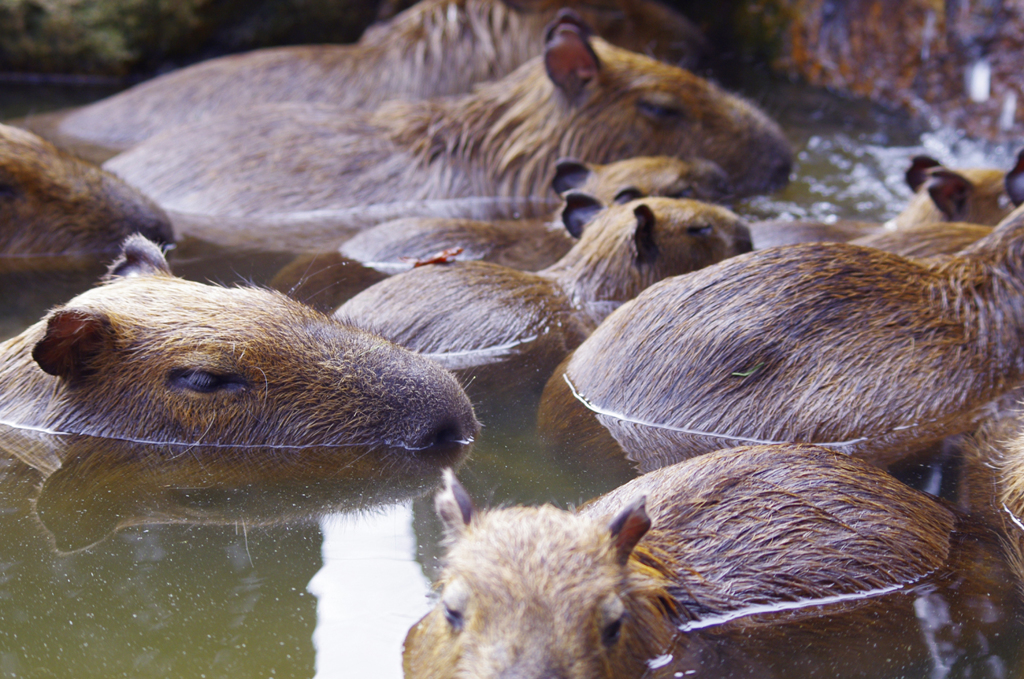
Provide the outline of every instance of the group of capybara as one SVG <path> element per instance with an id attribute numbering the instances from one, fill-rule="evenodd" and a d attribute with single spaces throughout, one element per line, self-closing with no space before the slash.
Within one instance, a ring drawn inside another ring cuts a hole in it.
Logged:
<path id="1" fill-rule="evenodd" d="M 408 677 L 961 676 L 1012 676 L 994 640 L 1020 634 L 1013 611 L 1024 588 L 1024 435 L 1018 435 L 1018 401 L 1024 375 L 1024 207 L 1024 157 L 1011 169 L 951 169 L 926 156 L 907 158 L 911 204 L 889 223 L 748 221 L 720 204 L 786 184 L 794 156 L 779 127 L 757 107 L 675 64 L 696 64 L 711 48 L 687 20 L 651 0 L 423 0 L 349 46 L 293 47 L 219 58 L 153 79 L 93 105 L 22 121 L 49 139 L 0 125 L 0 263 L 4 268 L 65 267 L 78 258 L 112 261 L 103 279 L 0 346 L 0 423 L 27 430 L 141 444 L 196 447 L 187 463 L 225 448 L 268 446 L 300 460 L 305 449 L 337 449 L 317 464 L 379 466 L 428 475 L 459 464 L 508 394 L 538 403 L 536 427 L 550 453 L 579 460 L 621 458 L 642 475 L 570 512 L 549 506 L 478 509 L 450 470 L 435 501 L 448 552 L 434 608 L 409 631 L 402 660 Z M 266 287 L 205 285 L 174 276 L 164 247 L 218 222 L 240 232 L 294 228 L 296 259 Z M 937 497 L 903 483 L 902 466 L 934 459 L 956 480 L 954 492 Z M 327 243 L 309 243 L 304 224 L 334 233 Z M 490 206 L 524 206 L 534 211 L 490 214 Z M 322 294 L 349 280 L 345 295 Z"/>

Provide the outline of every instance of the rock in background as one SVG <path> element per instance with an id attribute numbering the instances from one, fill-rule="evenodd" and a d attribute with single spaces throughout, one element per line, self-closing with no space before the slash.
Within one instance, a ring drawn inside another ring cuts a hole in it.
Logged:
<path id="1" fill-rule="evenodd" d="M 0 72 L 118 76 L 149 73 L 209 56 L 277 44 L 354 41 L 376 16 L 376 1 L 355 0 L 0 0 Z"/>

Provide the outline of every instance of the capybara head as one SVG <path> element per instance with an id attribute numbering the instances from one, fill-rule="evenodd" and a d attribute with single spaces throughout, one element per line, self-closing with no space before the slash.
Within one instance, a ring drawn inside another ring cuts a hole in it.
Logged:
<path id="1" fill-rule="evenodd" d="M 1014 204 L 1007 188 L 1015 185 L 1018 176 L 1024 175 L 1024 166 L 1019 162 L 1013 170 L 1006 172 L 993 168 L 948 169 L 929 156 L 915 156 L 905 174 L 907 185 L 916 193 L 906 207 L 893 221 L 900 228 L 931 222 L 964 222 L 981 225 L 994 226 L 1012 211 Z"/>
<path id="2" fill-rule="evenodd" d="M 515 507 L 493 512 L 476 512 L 464 488 L 447 472 L 445 489 L 436 497 L 436 508 L 449 537 L 450 547 L 438 605 L 410 631 L 405 644 L 406 677 L 562 677 L 568 679 L 643 675 L 645 657 L 653 658 L 668 647 L 672 634 L 663 622 L 675 608 L 652 568 L 631 568 L 627 563 L 634 547 L 650 526 L 641 498 L 609 522 L 582 517 L 548 506 L 536 508 Z"/>
<path id="3" fill-rule="evenodd" d="M 206 444 L 217 446 L 377 446 L 407 450 L 417 458 L 445 452 L 452 457 L 474 437 L 478 428 L 470 403 L 453 377 L 434 363 L 414 355 L 378 337 L 341 324 L 278 293 L 250 287 L 229 288 L 200 284 L 172 277 L 158 248 L 140 236 L 127 240 L 123 257 L 112 266 L 107 282 L 52 310 L 43 320 L 1 346 L 0 386 L 5 394 L 0 420 L 49 430 L 140 441 Z"/>
<path id="4" fill-rule="evenodd" d="M 74 255 L 104 253 L 116 253 L 127 234 L 139 233 L 161 244 L 174 241 L 170 221 L 160 208 L 139 192 L 109 173 L 58 150 L 49 143 L 28 132 L 0 124 L 0 225 L 0 255 Z"/>
<path id="5" fill-rule="evenodd" d="M 727 199 L 732 193 L 726 174 L 716 163 L 701 159 L 682 160 L 674 157 L 657 156 L 653 157 L 636 157 L 603 165 L 570 159 L 558 160 L 552 186 L 559 195 L 575 189 L 594 196 L 605 204 L 619 204 L 647 196 L 661 196 L 675 198 L 687 198 L 715 202 Z"/>
<path id="6" fill-rule="evenodd" d="M 557 278 L 575 300 L 625 301 L 634 297 L 647 287 L 667 277 L 690 272 L 752 249 L 749 229 L 744 221 L 726 208 L 693 200 L 651 197 L 612 206 L 594 216 L 603 206 L 593 198 L 581 193 L 573 192 L 566 195 L 563 222 L 569 231 L 580 240 L 560 261 L 543 271 Z"/>

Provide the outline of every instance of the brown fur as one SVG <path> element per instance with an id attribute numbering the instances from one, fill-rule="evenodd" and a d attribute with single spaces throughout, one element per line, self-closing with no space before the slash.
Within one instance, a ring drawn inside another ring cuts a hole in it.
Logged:
<path id="1" fill-rule="evenodd" d="M 414 459 L 435 450 L 458 449 L 475 435 L 477 427 L 471 406 L 453 378 L 434 363 L 418 357 L 382 339 L 339 323 L 277 293 L 255 288 L 221 288 L 171 277 L 157 248 L 138 236 L 126 243 L 127 261 L 115 263 L 110 281 L 79 295 L 18 336 L 0 345 L 1 420 L 23 427 L 163 444 L 301 446 L 329 445 L 357 456 L 370 445 L 409 449 Z"/>
<path id="2" fill-rule="evenodd" d="M 73 256 L 111 254 L 116 253 L 125 237 L 136 232 L 163 243 L 173 242 L 174 237 L 169 219 L 153 202 L 109 173 L 57 150 L 49 143 L 28 132 L 0 124 L 0 258 L 58 255 Z"/>
<path id="3" fill-rule="evenodd" d="M 872 671 L 896 674 L 927 662 L 927 651 L 911 613 L 916 599 L 940 596 L 951 604 L 951 626 L 972 618 L 970 602 L 983 603 L 997 590 L 984 576 L 964 576 L 962 569 L 973 558 L 991 558 L 993 548 L 981 537 L 964 539 L 956 533 L 969 527 L 953 510 L 855 459 L 813 446 L 779 445 L 721 451 L 644 475 L 572 513 L 549 507 L 476 511 L 453 480 L 435 502 L 449 538 L 448 560 L 438 583 L 440 603 L 410 630 L 404 649 L 406 677 L 616 677 L 731 676 L 721 666 L 738 672 L 746 659 L 756 661 L 760 671 L 747 668 L 738 675 L 772 676 L 854 676 Z M 844 603 L 798 606 L 788 612 L 742 612 L 748 608 L 810 601 L 838 595 L 851 595 Z M 609 629 L 609 611 L 624 611 L 616 640 L 602 642 L 602 629 Z M 668 656 L 668 663 L 654 671 L 646 661 Z M 646 512 L 633 503 L 646 495 Z M 727 657 L 713 658 L 714 647 Z M 897 593 L 877 595 L 888 587 Z"/>
<path id="4" fill-rule="evenodd" d="M 556 84 L 547 73 L 544 58 L 533 59 L 498 82 L 482 84 L 470 95 L 411 103 L 392 102 L 364 114 L 316 104 L 279 104 L 218 117 L 160 135 L 110 160 L 105 166 L 149 194 L 167 208 L 188 212 L 243 215 L 409 202 L 407 216 L 431 216 L 421 201 L 474 197 L 522 198 L 547 196 L 556 159 L 569 156 L 588 162 L 605 163 L 634 156 L 659 154 L 710 159 L 724 169 L 738 194 L 766 190 L 788 180 L 792 152 L 778 127 L 756 108 L 688 72 L 615 47 L 595 37 L 589 41 L 601 65 L 584 81 L 572 69 Z M 549 45 L 549 56 L 574 48 L 579 59 L 590 59 L 587 44 L 561 24 Z"/>
<path id="5" fill-rule="evenodd" d="M 647 469 L 733 444 L 796 441 L 828 445 L 883 465 L 977 424 L 993 401 L 1024 382 L 1024 359 L 1019 338 L 1024 331 L 1024 210 L 1017 210 L 985 238 L 941 264 L 929 266 L 876 250 L 845 244 L 808 244 L 760 251 L 654 285 L 610 316 L 549 382 L 541 412 L 542 427 L 552 441 L 572 440 L 575 431 L 604 426 L 640 466 Z M 581 420 L 567 416 L 574 408 Z"/>
<path id="6" fill-rule="evenodd" d="M 540 2 L 527 9 L 497 0 L 425 0 L 387 24 L 370 29 L 356 45 L 314 45 L 272 48 L 210 60 L 151 80 L 102 101 L 71 112 L 54 121 L 45 116 L 27 122 L 43 132 L 53 125 L 56 138 L 68 141 L 85 140 L 121 151 L 169 128 L 211 116 L 274 102 L 319 102 L 346 108 L 371 108 L 389 99 L 410 100 L 468 92 L 474 83 L 502 77 L 543 51 L 543 29 L 561 7 L 572 7 L 607 40 L 622 47 L 676 63 L 694 64 L 703 50 L 703 39 L 697 29 L 678 13 L 649 0 L 598 2 L 564 0 Z"/>
<path id="7" fill-rule="evenodd" d="M 992 232 L 992 227 L 956 222 L 935 222 L 902 227 L 897 230 L 889 230 L 849 241 L 853 244 L 876 248 L 911 258 L 922 258 L 956 254 Z"/>
<path id="8" fill-rule="evenodd" d="M 533 275 L 484 262 L 467 262 L 418 268 L 375 285 L 340 307 L 335 316 L 437 360 L 459 374 L 476 376 L 478 385 L 491 383 L 484 376 L 486 367 L 506 369 L 511 365 L 519 366 L 513 377 L 503 373 L 497 379 L 506 386 L 537 383 L 615 307 L 663 277 L 693 270 L 750 248 L 745 223 L 726 209 L 693 201 L 651 197 L 608 209 L 589 225 L 576 246 L 554 265 Z M 690 233 L 689 229 L 703 229 L 708 233 Z"/>

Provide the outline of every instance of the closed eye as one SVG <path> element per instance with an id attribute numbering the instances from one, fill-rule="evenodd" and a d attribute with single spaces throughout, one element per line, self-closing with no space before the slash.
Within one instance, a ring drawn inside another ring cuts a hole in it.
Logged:
<path id="1" fill-rule="evenodd" d="M 707 236 L 711 234 L 714 228 L 710 225 L 694 225 L 687 228 L 687 233 L 692 235 L 703 236 Z"/>
<path id="2" fill-rule="evenodd" d="M 16 198 L 19 194 L 16 188 L 10 184 L 0 183 L 0 200 Z"/>
<path id="3" fill-rule="evenodd" d="M 637 105 L 641 113 L 653 119 L 666 121 L 680 119 L 684 117 L 684 112 L 678 107 L 667 105 L 645 100 L 638 100 Z"/>
<path id="4" fill-rule="evenodd" d="M 248 385 L 247 381 L 241 376 L 236 374 L 222 374 L 194 368 L 172 370 L 168 377 L 169 387 L 207 394 L 221 391 L 236 392 L 244 390 Z"/>

